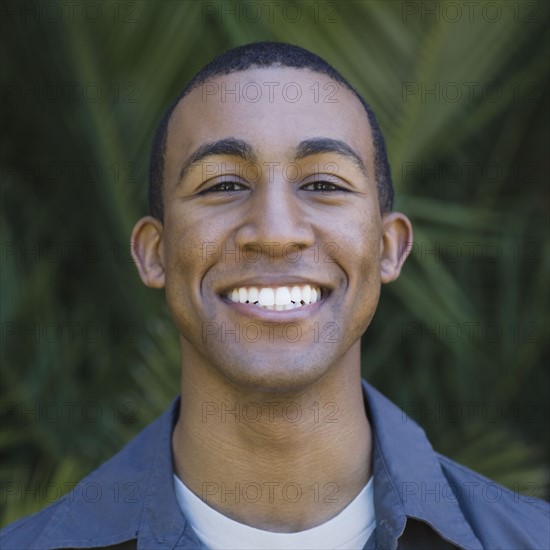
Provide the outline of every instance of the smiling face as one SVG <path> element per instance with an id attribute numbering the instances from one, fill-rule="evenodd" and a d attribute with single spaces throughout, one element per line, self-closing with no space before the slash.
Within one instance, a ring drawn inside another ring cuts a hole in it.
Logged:
<path id="1" fill-rule="evenodd" d="M 240 387 L 269 391 L 289 391 L 313 384 L 357 347 L 376 310 L 381 284 L 397 277 L 411 239 L 410 224 L 404 216 L 394 213 L 381 217 L 374 173 L 374 152 L 367 115 L 358 99 L 341 85 L 326 103 L 328 77 L 306 70 L 287 68 L 261 68 L 225 75 L 193 90 L 181 100 L 170 120 L 164 174 L 164 224 L 148 216 L 137 223 L 133 235 L 140 273 L 146 285 L 165 288 L 168 305 L 181 337 L 183 368 L 195 368 Z"/>

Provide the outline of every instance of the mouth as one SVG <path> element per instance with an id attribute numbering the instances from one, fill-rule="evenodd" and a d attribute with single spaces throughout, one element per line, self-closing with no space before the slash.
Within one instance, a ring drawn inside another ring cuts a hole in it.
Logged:
<path id="1" fill-rule="evenodd" d="M 220 298 L 239 311 L 248 315 L 273 318 L 301 317 L 305 314 L 309 315 L 318 309 L 331 293 L 330 289 L 315 283 L 307 284 L 299 284 L 294 283 L 274 286 L 247 286 L 235 287 L 221 293 Z"/>

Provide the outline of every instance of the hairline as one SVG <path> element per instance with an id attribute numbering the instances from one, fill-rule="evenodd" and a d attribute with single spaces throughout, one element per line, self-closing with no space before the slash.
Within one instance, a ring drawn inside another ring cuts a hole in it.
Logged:
<path id="1" fill-rule="evenodd" d="M 163 223 L 164 215 L 163 201 L 164 197 L 164 177 L 167 148 L 170 126 L 174 112 L 183 100 L 193 91 L 210 80 L 215 80 L 228 75 L 255 70 L 276 68 L 281 69 L 293 69 L 305 71 L 315 74 L 327 76 L 342 85 L 358 99 L 367 115 L 370 138 L 374 154 L 373 164 L 375 184 L 377 191 L 380 213 L 384 215 L 392 210 L 393 198 L 393 190 L 390 173 L 390 185 L 391 195 L 387 204 L 382 204 L 381 190 L 378 179 L 382 175 L 378 173 L 377 162 L 381 153 L 380 146 L 375 138 L 375 124 L 378 129 L 378 133 L 383 141 L 383 137 L 374 113 L 368 104 L 363 98 L 344 77 L 329 65 L 330 72 L 318 68 L 304 67 L 295 67 L 275 60 L 272 64 L 264 65 L 252 64 L 243 69 L 219 71 L 212 75 L 199 71 L 180 92 L 164 113 L 157 131 L 162 130 L 161 151 L 161 163 L 160 200 L 161 204 L 160 209 L 161 215 L 159 219 Z"/>
<path id="2" fill-rule="evenodd" d="M 330 76 L 322 72 L 306 67 L 299 68 L 286 66 L 279 63 L 274 63 L 273 66 L 257 66 L 252 65 L 246 69 L 233 71 L 225 74 L 219 74 L 209 79 L 210 78 L 199 79 L 195 82 L 191 81 L 174 102 L 173 108 L 168 110 L 169 114 L 169 118 L 166 122 L 166 130 L 164 133 L 162 146 L 163 160 L 163 183 L 164 181 L 164 166 L 170 131 L 170 125 L 174 114 L 184 99 L 201 86 L 210 81 L 215 81 L 221 77 L 256 70 L 268 70 L 273 68 L 282 69 L 290 69 L 307 71 L 313 74 Z M 362 107 L 363 114 L 366 115 L 366 121 L 368 125 L 370 142 L 372 147 L 373 153 L 376 154 L 376 147 L 374 141 L 373 130 L 369 114 L 359 95 L 344 82 L 340 82 L 352 95 L 356 99 L 358 99 Z M 375 160 L 373 157 L 372 162 L 374 172 L 376 171 Z M 376 186 L 376 174 L 374 173 L 375 183 Z"/>

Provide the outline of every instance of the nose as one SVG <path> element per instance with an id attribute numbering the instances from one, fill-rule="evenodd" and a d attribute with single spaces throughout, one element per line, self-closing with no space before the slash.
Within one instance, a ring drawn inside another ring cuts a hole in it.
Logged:
<path id="1" fill-rule="evenodd" d="M 245 251 L 251 250 L 260 251 L 270 257 L 287 257 L 312 247 L 315 242 L 315 233 L 310 220 L 305 214 L 295 187 L 290 182 L 277 179 L 256 188 L 254 196 L 249 204 L 250 208 L 236 234 L 236 246 Z"/>

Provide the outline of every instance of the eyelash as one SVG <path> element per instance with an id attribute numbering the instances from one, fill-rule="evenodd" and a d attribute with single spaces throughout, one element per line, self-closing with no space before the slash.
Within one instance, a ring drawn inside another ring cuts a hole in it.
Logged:
<path id="1" fill-rule="evenodd" d="M 244 185 L 238 182 L 228 181 L 224 181 L 209 188 L 201 192 L 200 194 L 205 194 L 213 192 L 215 193 L 218 192 L 234 192 L 238 190 L 227 190 L 217 189 L 221 186 L 228 185 L 239 185 L 243 187 L 244 187 Z"/>
<path id="2" fill-rule="evenodd" d="M 326 189 L 318 190 L 318 192 L 332 193 L 333 192 L 348 192 L 348 190 L 341 187 L 331 182 L 320 180 L 318 181 L 312 182 L 305 184 L 302 188 L 313 185 L 317 185 L 322 184 L 326 186 L 331 186 L 335 189 Z M 203 191 L 199 194 L 215 193 L 228 192 L 235 192 L 239 189 L 224 190 L 219 188 L 220 186 L 233 185 L 238 185 L 247 188 L 239 182 L 227 181 L 214 185 L 214 186 Z"/>
<path id="3" fill-rule="evenodd" d="M 326 186 L 331 186 L 335 189 L 327 189 L 319 190 L 319 192 L 348 192 L 348 190 L 335 184 L 331 182 L 320 180 L 312 182 L 311 182 L 305 185 L 304 187 L 312 185 L 315 185 L 322 184 Z"/>

